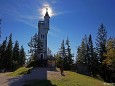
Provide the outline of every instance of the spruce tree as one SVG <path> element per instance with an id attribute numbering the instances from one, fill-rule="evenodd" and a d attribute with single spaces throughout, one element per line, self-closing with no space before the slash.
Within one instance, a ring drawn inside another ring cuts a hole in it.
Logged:
<path id="1" fill-rule="evenodd" d="M 59 51 L 60 57 L 58 59 L 60 63 L 60 65 L 64 67 L 65 65 L 66 55 L 65 50 L 65 46 L 64 39 L 61 44 L 61 47 Z"/>
<path id="2" fill-rule="evenodd" d="M 35 35 L 32 37 L 31 38 L 30 43 L 29 41 L 28 45 L 30 48 L 29 53 L 31 53 L 33 57 L 36 57 L 32 59 L 34 59 L 37 57 L 37 53 L 40 53 L 43 49 L 43 41 L 42 43 L 39 37 L 38 39 L 38 34 L 36 32 Z"/>
<path id="3" fill-rule="evenodd" d="M 60 67 L 61 64 L 62 66 L 63 60 L 61 57 L 59 52 L 58 51 L 56 55 L 53 56 L 56 58 L 56 63 L 57 67 Z"/>
<path id="4" fill-rule="evenodd" d="M 23 46 L 22 45 L 19 53 L 19 63 L 21 67 L 25 64 L 26 56 Z"/>
<path id="5" fill-rule="evenodd" d="M 6 38 L 3 42 L 0 47 L 0 69 L 7 69 L 5 68 L 6 60 L 5 62 L 6 57 L 6 53 L 7 41 L 7 36 Z"/>
<path id="6" fill-rule="evenodd" d="M 105 56 L 103 56 L 105 52 L 106 54 L 106 48 L 107 36 L 107 32 L 104 25 L 102 24 L 98 30 L 96 41 L 96 47 L 98 56 L 100 60 L 101 65 L 104 59 L 105 61 Z"/>
<path id="7" fill-rule="evenodd" d="M 92 37 L 90 33 L 88 40 L 87 49 L 88 55 L 87 53 L 88 57 L 88 63 L 90 71 L 90 73 L 94 75 L 94 72 L 97 72 L 93 70 L 97 69 L 95 68 L 96 64 L 96 62 L 95 55 L 93 54 L 95 54 L 94 51 L 92 39 Z"/>
<path id="8" fill-rule="evenodd" d="M 99 60 L 98 61 L 100 65 L 99 68 L 100 71 L 99 71 L 102 78 L 106 81 L 107 81 L 107 69 L 105 65 L 104 66 L 103 62 L 106 58 L 107 57 L 103 55 L 107 52 L 106 48 L 107 36 L 107 32 L 104 25 L 102 24 L 98 30 L 96 42 L 96 47 Z"/>
<path id="9" fill-rule="evenodd" d="M 67 45 L 66 52 L 66 58 L 65 56 L 66 60 L 65 59 L 66 66 L 65 64 L 66 68 L 64 69 L 70 70 L 71 68 L 72 63 L 73 65 L 73 58 L 72 60 L 73 55 L 72 55 L 70 46 L 70 42 L 67 36 L 66 45 Z"/>
<path id="10" fill-rule="evenodd" d="M 77 62 L 82 63 L 87 63 L 87 44 L 86 39 L 87 38 L 83 39 L 81 45 L 78 47 L 77 52 Z"/>
<path id="11" fill-rule="evenodd" d="M 13 45 L 12 40 L 12 32 L 9 37 L 8 46 L 7 44 L 6 53 L 6 60 L 5 58 L 6 62 L 5 66 L 7 70 L 11 71 L 12 69 L 12 57 L 13 53 L 11 52 L 13 52 L 12 47 L 13 49 L 12 43 Z"/>
<path id="12" fill-rule="evenodd" d="M 60 55 L 58 55 L 58 63 L 60 63 L 61 67 L 62 65 L 65 70 L 70 70 L 71 68 L 72 62 L 73 64 L 73 58 L 72 60 L 73 55 L 71 53 L 70 42 L 68 38 L 67 37 L 66 44 L 66 48 L 65 45 L 64 40 L 62 41 L 60 51 L 59 50 L 60 54 L 59 52 Z"/>
<path id="13" fill-rule="evenodd" d="M 93 54 L 94 54 L 93 46 L 92 37 L 93 36 L 89 35 L 88 44 L 87 43 L 88 50 L 87 48 L 88 56 L 88 64 L 92 65 L 92 62 L 94 58 Z"/>
<path id="14" fill-rule="evenodd" d="M 82 60 L 81 55 L 81 46 L 78 46 L 77 51 L 76 59 L 76 63 L 81 62 L 81 58 Z"/>
<path id="15" fill-rule="evenodd" d="M 20 67 L 19 62 L 20 61 L 19 56 L 19 45 L 18 41 L 16 41 L 14 46 L 13 49 L 13 55 L 12 59 L 13 65 L 13 70 L 14 70 Z"/>
<path id="16" fill-rule="evenodd" d="M 64 39 L 61 44 L 60 53 L 61 58 L 64 59 L 66 54 L 65 53 L 65 48 Z"/>

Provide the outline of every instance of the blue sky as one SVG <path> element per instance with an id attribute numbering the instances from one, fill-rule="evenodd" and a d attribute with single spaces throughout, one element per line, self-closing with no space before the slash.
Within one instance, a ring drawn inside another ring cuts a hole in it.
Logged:
<path id="1" fill-rule="evenodd" d="M 115 35 L 115 0 L 0 0 L 0 16 L 2 19 L 2 25 L 1 23 L 2 31 L 2 35 L 0 43 L 1 41 L 5 39 L 6 36 L 9 36 L 10 33 L 14 34 L 13 35 L 13 41 L 18 40 L 21 47 L 22 44 L 27 52 L 29 48 L 27 43 L 30 41 L 30 37 L 32 36 L 38 31 L 37 26 L 38 22 L 42 17 L 40 10 L 41 9 L 43 8 L 45 4 L 47 4 L 52 8 L 53 12 L 54 15 L 50 18 L 50 29 L 48 35 L 48 47 L 55 53 L 59 50 L 62 40 L 67 38 L 68 35 L 70 42 L 70 43 L 72 50 L 72 54 L 73 52 L 75 56 L 76 55 L 77 47 L 80 45 L 81 41 L 85 34 L 90 35 L 88 34 L 92 34 L 94 44 L 95 44 L 96 34 L 97 36 L 97 31 L 99 27 L 102 23 L 105 25 L 108 32 L 108 37 L 110 36 L 114 37 Z"/>

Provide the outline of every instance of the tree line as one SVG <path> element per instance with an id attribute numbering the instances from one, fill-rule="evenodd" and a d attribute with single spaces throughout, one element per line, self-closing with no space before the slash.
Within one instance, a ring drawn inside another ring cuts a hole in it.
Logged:
<path id="1" fill-rule="evenodd" d="M 13 46 L 12 36 L 12 32 L 9 36 L 9 38 L 6 37 L 5 41 L 4 39 L 3 41 L 0 45 L 0 70 L 11 71 L 13 71 L 19 68 L 20 67 L 22 67 L 25 63 L 26 58 L 25 54 L 26 56 L 23 46 L 19 47 L 19 42 L 16 40 Z"/>
<path id="2" fill-rule="evenodd" d="M 102 24 L 99 28 L 97 33 L 96 42 L 95 44 L 97 45 L 94 47 L 92 39 L 92 35 L 90 34 L 88 38 L 85 34 L 84 38 L 83 38 L 80 46 L 78 46 L 77 50 L 76 63 L 83 63 L 88 64 L 90 73 L 92 76 L 96 76 L 98 73 L 105 81 L 110 82 L 112 81 L 112 77 L 111 79 L 113 73 L 115 72 L 115 38 L 113 37 L 109 37 L 108 39 L 107 35 L 107 31 L 104 25 Z"/>
<path id="3" fill-rule="evenodd" d="M 96 39 L 95 46 L 94 45 L 92 39 L 92 35 L 90 34 L 87 38 L 87 35 L 84 36 L 80 45 L 79 47 L 78 45 L 77 51 L 76 60 L 75 64 L 78 65 L 76 64 L 80 63 L 88 65 L 88 68 L 91 76 L 96 77 L 98 75 L 100 75 L 103 79 L 105 81 L 109 82 L 113 82 L 114 78 L 113 80 L 112 75 L 115 71 L 115 38 L 113 37 L 109 37 L 108 39 L 107 35 L 107 31 L 104 25 L 103 24 L 101 25 L 100 26 L 98 30 Z M 62 41 L 61 46 L 59 50 L 55 56 L 53 56 L 57 59 L 56 60 L 57 67 L 60 67 L 61 64 L 65 70 L 72 70 L 72 65 L 74 61 L 73 58 L 73 54 L 71 53 L 70 42 L 68 38 L 67 37 L 66 44 L 64 40 Z M 76 67 L 75 65 L 74 67 Z"/>

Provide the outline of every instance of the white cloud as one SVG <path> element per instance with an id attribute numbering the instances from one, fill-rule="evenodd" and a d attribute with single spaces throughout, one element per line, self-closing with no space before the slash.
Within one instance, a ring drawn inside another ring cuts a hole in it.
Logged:
<path id="1" fill-rule="evenodd" d="M 34 23 L 33 23 L 27 19 L 28 20 L 21 18 L 19 18 L 18 21 L 23 23 L 29 26 L 37 29 L 38 28 L 36 24 Z"/>
<path id="2" fill-rule="evenodd" d="M 57 3 L 57 0 L 51 0 L 52 5 L 53 4 Z"/>
<path id="3" fill-rule="evenodd" d="M 33 21 L 34 20 L 38 20 L 38 16 L 36 15 L 21 15 L 20 18 L 23 19 Z"/>

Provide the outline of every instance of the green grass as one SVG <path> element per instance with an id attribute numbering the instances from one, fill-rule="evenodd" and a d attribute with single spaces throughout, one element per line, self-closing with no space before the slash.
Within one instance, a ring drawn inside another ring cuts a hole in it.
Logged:
<path id="1" fill-rule="evenodd" d="M 26 82 L 27 84 L 24 85 L 24 86 L 57 86 L 57 85 L 52 85 L 51 81 L 50 80 L 34 80 L 34 81 L 28 81 L 28 82 Z M 29 84 L 28 84 L 29 83 Z"/>
<path id="2" fill-rule="evenodd" d="M 91 77 L 79 74 L 75 73 L 76 72 L 65 71 L 65 76 L 57 77 L 60 75 L 56 75 L 56 77 L 52 76 L 54 77 L 51 76 L 48 80 L 37 80 L 26 82 L 28 83 L 24 86 L 111 86 L 113 85 L 104 84 L 105 82 L 95 79 Z"/>
<path id="3" fill-rule="evenodd" d="M 22 67 L 13 72 L 8 75 L 14 77 L 23 75 L 29 73 L 29 72 L 31 68 Z"/>

